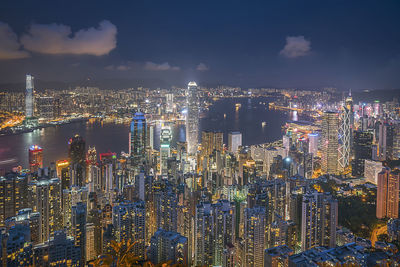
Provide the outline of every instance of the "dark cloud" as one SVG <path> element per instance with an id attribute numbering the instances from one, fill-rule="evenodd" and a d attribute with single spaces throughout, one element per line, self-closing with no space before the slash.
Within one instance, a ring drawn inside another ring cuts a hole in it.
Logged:
<path id="1" fill-rule="evenodd" d="M 0 23 L 0 59 L 17 59 L 29 57 L 29 53 L 25 51 L 20 50 L 21 45 L 19 44 L 17 36 L 8 24 L 1 22 Z"/>

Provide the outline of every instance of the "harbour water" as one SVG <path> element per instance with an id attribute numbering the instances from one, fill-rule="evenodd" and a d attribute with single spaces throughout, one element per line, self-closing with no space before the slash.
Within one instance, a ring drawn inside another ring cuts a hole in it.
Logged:
<path id="1" fill-rule="evenodd" d="M 0 168 L 7 170 L 12 167 L 20 165 L 24 168 L 28 167 L 28 150 L 30 146 L 36 144 L 42 147 L 45 166 L 54 161 L 68 158 L 68 139 L 77 134 L 83 136 L 86 142 L 86 147 L 95 146 L 98 153 L 111 152 L 121 153 L 121 151 L 128 152 L 128 142 L 129 124 L 103 123 L 99 121 L 93 122 L 79 122 L 58 126 L 45 128 L 22 134 L 5 136 L 0 136 Z M 293 119 L 293 114 L 268 109 L 268 98 L 227 98 L 217 101 L 211 106 L 205 116 L 200 119 L 200 127 L 199 142 L 201 137 L 201 130 L 209 130 L 222 131 L 224 135 L 224 143 L 227 143 L 227 136 L 229 131 L 241 131 L 243 136 L 243 145 L 247 145 L 271 142 L 280 138 L 282 134 L 282 125 L 289 119 Z M 185 141 L 185 127 L 183 123 L 172 126 L 172 147 L 179 141 Z M 154 145 L 157 150 L 159 146 L 160 124 L 156 124 L 154 134 Z"/>

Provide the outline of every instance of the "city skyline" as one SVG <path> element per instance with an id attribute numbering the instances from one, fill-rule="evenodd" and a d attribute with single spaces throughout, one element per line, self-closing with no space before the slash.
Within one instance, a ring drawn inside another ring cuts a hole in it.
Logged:
<path id="1" fill-rule="evenodd" d="M 111 266 L 239 267 L 400 266 L 400 89 L 399 30 L 398 1 L 293 0 L 271 1 L 134 1 L 113 3 L 102 1 L 5 1 L 0 10 L 0 266 L 86 267 Z"/>
<path id="2" fill-rule="evenodd" d="M 78 87 L 68 90 L 39 92 L 31 90 L 33 77 L 28 75 L 25 101 L 9 101 L 20 98 L 21 93 L 5 92 L 1 94 L 2 119 L 0 145 L 9 151 L 18 146 L 18 139 L 29 145 L 18 158 L 7 163 L 7 156 L 0 164 L 11 164 L 11 168 L 0 168 L 0 190 L 5 197 L 0 198 L 0 238 L 4 247 L 2 261 L 8 265 L 52 265 L 70 262 L 77 266 L 93 266 L 132 261 L 139 265 L 172 262 L 181 266 L 268 267 L 282 267 L 355 262 L 361 264 L 366 256 L 373 262 L 393 263 L 398 261 L 400 234 L 399 202 L 400 188 L 399 172 L 400 144 L 399 103 L 396 97 L 389 101 L 354 101 L 350 92 L 346 96 L 334 89 L 322 91 L 275 89 L 205 88 L 192 81 L 186 87 L 155 90 L 140 87 L 123 90 L 104 90 L 94 87 Z M 277 129 L 277 136 L 255 141 L 254 137 L 269 136 L 272 129 Z M 121 141 L 120 150 L 111 151 L 109 147 Z M 97 139 L 90 139 L 90 130 Z M 29 159 L 28 164 L 24 164 L 22 158 Z"/>

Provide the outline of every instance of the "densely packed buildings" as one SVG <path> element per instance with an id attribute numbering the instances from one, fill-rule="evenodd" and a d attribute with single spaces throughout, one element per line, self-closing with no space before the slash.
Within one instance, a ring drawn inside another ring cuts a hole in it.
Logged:
<path id="1" fill-rule="evenodd" d="M 399 172 L 396 161 L 400 155 L 399 102 L 354 104 L 350 95 L 342 101 L 335 102 L 327 91 L 317 93 L 302 91 L 263 89 L 218 88 L 212 91 L 198 87 L 195 82 L 190 82 L 187 89 L 177 89 L 172 92 L 164 90 L 129 89 L 116 92 L 89 88 L 78 88 L 72 91 L 46 92 L 35 96 L 29 79 L 27 90 L 26 117 L 32 119 L 37 111 L 40 119 L 52 120 L 70 113 L 122 117 L 134 111 L 129 134 L 126 138 L 130 153 L 98 153 L 94 147 L 87 147 L 83 137 L 76 135 L 69 138 L 67 159 L 43 167 L 43 148 L 33 145 L 29 151 L 29 165 L 6 172 L 0 177 L 0 214 L 2 263 L 7 265 L 66 266 L 82 266 L 101 262 L 115 250 L 116 242 L 143 263 L 148 260 L 155 264 L 166 262 L 188 266 L 312 266 L 346 264 L 366 266 L 368 262 L 395 264 L 399 250 L 389 242 L 399 242 Z M 315 121 L 310 125 L 293 122 L 286 125 L 282 140 L 273 143 L 243 146 L 241 132 L 230 132 L 227 143 L 219 131 L 199 131 L 199 111 L 208 105 L 211 97 L 233 97 L 243 95 L 285 94 L 274 107 L 283 105 L 299 112 L 310 112 L 315 115 Z M 372 249 L 371 242 L 344 231 L 338 221 L 342 211 L 337 196 L 357 195 L 355 184 L 365 183 L 369 190 L 377 192 L 374 201 L 377 219 L 389 219 L 387 229 L 388 241 L 374 240 Z M 180 119 L 186 124 L 187 142 L 172 145 L 170 124 L 178 123 Z M 161 118 L 164 124 L 160 136 L 160 150 L 154 149 L 154 131 L 152 121 Z M 321 181 L 333 182 L 333 193 L 321 187 Z M 179 113 L 177 107 L 187 107 L 186 116 Z M 382 168 L 388 164 L 395 166 Z"/>

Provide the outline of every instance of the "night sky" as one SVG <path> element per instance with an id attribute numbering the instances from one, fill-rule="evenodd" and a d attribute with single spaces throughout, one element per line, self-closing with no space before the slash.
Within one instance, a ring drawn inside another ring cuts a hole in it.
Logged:
<path id="1" fill-rule="evenodd" d="M 97 0 L 65 1 L 2 0 L 0 11 L 0 83 L 23 82 L 25 73 L 31 73 L 41 80 L 70 82 L 89 78 L 93 80 L 114 79 L 152 79 L 161 80 L 171 85 L 181 85 L 193 79 L 202 84 L 222 84 L 246 87 L 284 87 L 307 88 L 335 87 L 343 89 L 387 89 L 400 88 L 400 1 L 302 0 L 284 1 L 227 1 L 223 0 L 203 1 L 153 1 L 149 0 L 135 1 L 101 1 Z"/>

